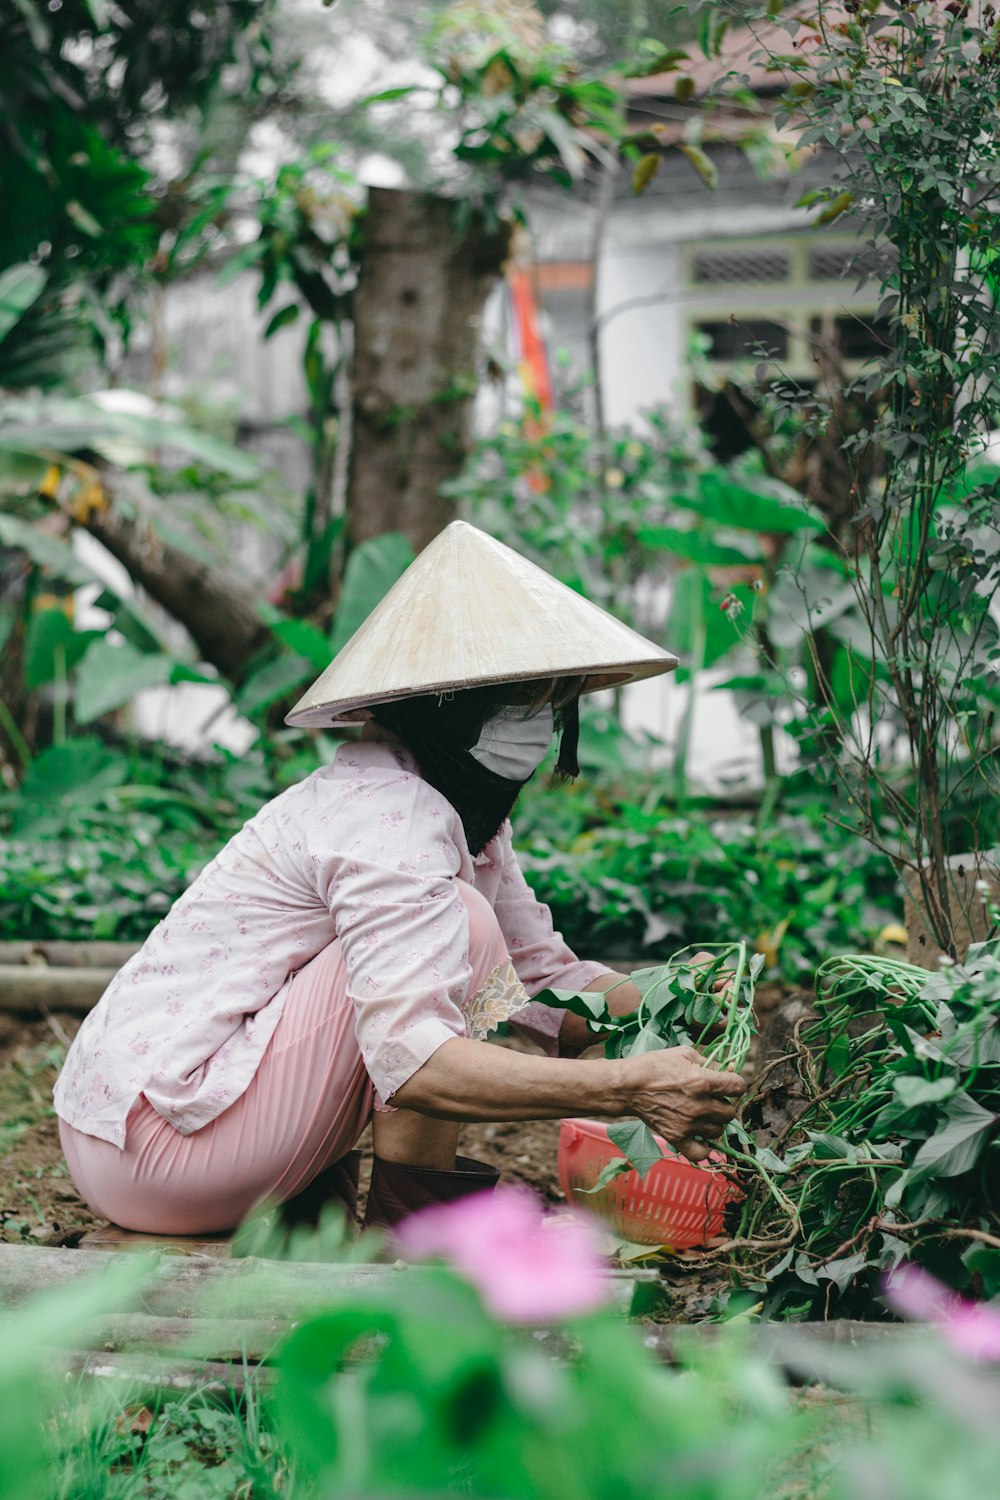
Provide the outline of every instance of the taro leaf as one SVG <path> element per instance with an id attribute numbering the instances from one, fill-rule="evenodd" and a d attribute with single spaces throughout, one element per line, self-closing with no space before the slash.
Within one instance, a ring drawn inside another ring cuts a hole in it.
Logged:
<path id="1" fill-rule="evenodd" d="M 130 765 L 127 757 L 111 752 L 96 736 L 80 736 L 43 751 L 34 758 L 18 791 L 13 820 L 14 833 L 18 836 L 59 828 L 73 812 L 97 804 L 111 788 L 121 785 L 129 779 Z"/>
<path id="2" fill-rule="evenodd" d="M 921 1146 L 907 1175 L 911 1183 L 926 1179 L 954 1177 L 968 1171 L 976 1164 L 998 1119 L 997 1115 L 985 1109 L 963 1092 L 948 1102 L 945 1113 L 946 1123 Z"/>
<path id="3" fill-rule="evenodd" d="M 957 1080 L 951 1076 L 933 1080 L 907 1075 L 902 1075 L 895 1078 L 893 1088 L 898 1098 L 905 1108 L 910 1109 L 929 1104 L 939 1103 L 955 1094 L 958 1087 Z"/>
<path id="4" fill-rule="evenodd" d="M 592 1187 L 585 1189 L 576 1189 L 579 1193 L 588 1195 L 597 1193 L 618 1177 L 634 1170 L 632 1163 L 625 1158 L 617 1158 L 607 1162 Z"/>
<path id="5" fill-rule="evenodd" d="M 660 526 L 640 527 L 636 537 L 644 545 L 654 549 L 666 551 L 679 558 L 702 567 L 727 566 L 745 566 L 749 561 L 760 560 L 761 554 L 755 540 L 746 539 L 743 547 L 722 544 L 699 529 L 684 530 Z"/>
<path id="6" fill-rule="evenodd" d="M 32 688 L 36 688 L 71 670 L 85 653 L 92 641 L 102 637 L 101 631 L 77 631 L 62 609 L 35 610 L 30 617 L 26 639 L 24 669 L 26 684 Z"/>
<path id="7" fill-rule="evenodd" d="M 77 723 L 86 724 L 129 703 L 141 690 L 169 684 L 174 663 L 170 656 L 160 653 L 143 653 L 127 642 L 116 644 L 103 637 L 90 645 L 77 670 L 74 710 Z"/>
<path id="8" fill-rule="evenodd" d="M 273 634 L 292 651 L 310 661 L 314 670 L 323 671 L 331 662 L 331 644 L 326 634 L 307 620 L 279 617 L 269 623 Z"/>
<path id="9" fill-rule="evenodd" d="M 758 533 L 822 532 L 825 528 L 823 521 L 808 508 L 798 493 L 789 487 L 770 481 L 758 488 L 752 488 L 723 469 L 711 468 L 699 474 L 696 496 L 690 498 L 680 494 L 673 496 L 676 504 L 692 508 L 717 525 Z"/>
<path id="10" fill-rule="evenodd" d="M 608 1126 L 608 1138 L 621 1150 L 643 1179 L 653 1164 L 664 1156 L 648 1126 L 640 1120 L 623 1120 L 614 1122 Z"/>
<path id="11" fill-rule="evenodd" d="M 353 549 L 346 564 L 330 642 L 330 654 L 336 655 L 379 603 L 414 559 L 411 544 L 402 533 L 391 532 L 369 539 Z"/>
<path id="12" fill-rule="evenodd" d="M 852 1254 L 830 1261 L 816 1269 L 817 1277 L 829 1280 L 835 1284 L 839 1291 L 843 1292 L 858 1273 L 864 1269 L 866 1264 L 866 1251 L 860 1250 Z"/>

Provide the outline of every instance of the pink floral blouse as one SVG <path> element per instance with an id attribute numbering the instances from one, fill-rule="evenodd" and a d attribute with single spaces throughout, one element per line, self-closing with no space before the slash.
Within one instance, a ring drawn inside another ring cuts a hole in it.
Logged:
<path id="1" fill-rule="evenodd" d="M 459 816 L 443 796 L 422 779 L 411 756 L 399 744 L 373 741 L 343 745 L 334 761 L 266 804 L 209 864 L 115 978 L 75 1038 L 55 1088 L 56 1112 L 76 1129 L 124 1147 L 127 1115 L 140 1093 L 181 1133 L 193 1133 L 219 1115 L 248 1088 L 280 1018 L 290 977 L 337 937 L 341 942 L 361 1053 L 381 1100 L 386 1101 L 447 1039 L 482 1032 L 516 1010 L 517 1026 L 553 1052 L 562 1014 L 525 1001 L 548 984 L 577 989 L 608 970 L 604 964 L 579 962 L 554 930 L 549 910 L 534 897 L 516 862 L 509 822 L 479 856 L 471 858 Z M 468 921 L 456 880 L 472 884 L 493 906 L 519 981 L 506 1004 L 491 1004 L 485 1028 L 468 1027 Z"/>

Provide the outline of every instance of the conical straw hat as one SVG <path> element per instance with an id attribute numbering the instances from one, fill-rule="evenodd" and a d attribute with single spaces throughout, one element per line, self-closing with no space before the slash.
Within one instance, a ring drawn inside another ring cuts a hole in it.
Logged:
<path id="1" fill-rule="evenodd" d="M 499 682 L 582 675 L 587 692 L 670 671 L 678 660 L 504 545 L 467 523 L 453 522 L 422 551 L 285 719 L 295 726 L 327 726 L 368 716 L 360 711 L 373 704 L 424 693 L 442 692 Z"/>

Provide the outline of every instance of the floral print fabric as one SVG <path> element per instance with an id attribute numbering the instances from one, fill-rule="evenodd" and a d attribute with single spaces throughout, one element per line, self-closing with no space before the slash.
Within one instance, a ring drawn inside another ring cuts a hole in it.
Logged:
<path id="1" fill-rule="evenodd" d="M 443 796 L 422 780 L 410 755 L 396 742 L 370 741 L 342 745 L 334 761 L 264 806 L 210 863 L 114 979 L 74 1040 L 54 1093 L 57 1113 L 76 1129 L 123 1147 L 127 1114 L 141 1093 L 180 1133 L 191 1133 L 218 1116 L 247 1090 L 275 1030 L 290 977 L 333 941 L 339 939 L 355 1013 L 355 1032 L 364 1063 L 384 1102 L 448 1039 L 476 1032 L 518 995 L 505 975 L 487 995 L 470 1001 L 469 923 L 457 882 L 470 884 L 493 907 L 518 982 L 529 997 L 548 984 L 577 988 L 609 970 L 604 964 L 579 962 L 553 929 L 550 913 L 527 887 L 512 850 L 510 824 L 473 860 L 458 815 Z M 517 1028 L 554 1051 L 562 1013 L 528 1004 L 513 1017 Z"/>

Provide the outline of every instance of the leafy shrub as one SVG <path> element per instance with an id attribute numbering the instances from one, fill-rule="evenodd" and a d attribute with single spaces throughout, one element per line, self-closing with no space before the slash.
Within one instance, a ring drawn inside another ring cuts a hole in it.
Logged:
<path id="1" fill-rule="evenodd" d="M 21 787 L 2 804 L 9 832 L 0 842 L 0 938 L 141 941 L 231 834 L 276 790 L 260 756 L 222 756 L 210 763 L 188 764 L 157 751 L 120 750 L 93 736 L 79 736 L 43 752 L 33 760 Z"/>
<path id="2" fill-rule="evenodd" d="M 1000 1292 L 998 1125 L 1000 1121 L 1000 949 L 984 944 L 973 948 L 966 963 L 934 974 L 888 959 L 830 959 L 817 976 L 818 1021 L 790 1042 L 801 1100 L 789 1125 L 766 1145 L 737 1125 L 747 1189 L 737 1236 L 736 1278 L 763 1294 L 768 1313 L 868 1315 L 881 1277 L 905 1258 L 922 1264 L 950 1285 L 990 1297 Z M 755 1117 L 752 1098 L 743 1113 L 748 1124 Z"/>
<path id="3" fill-rule="evenodd" d="M 648 782 L 633 780 L 600 794 L 582 786 L 524 794 L 516 815 L 515 834 L 528 881 L 553 912 L 556 923 L 571 946 L 580 953 L 655 959 L 659 954 L 690 945 L 744 939 L 763 954 L 777 977 L 804 981 L 828 954 L 869 948 L 880 930 L 897 915 L 898 885 L 890 861 L 830 820 L 826 805 L 817 799 L 794 801 L 762 829 L 750 813 L 730 813 L 708 804 L 682 812 L 665 805 Z"/>

